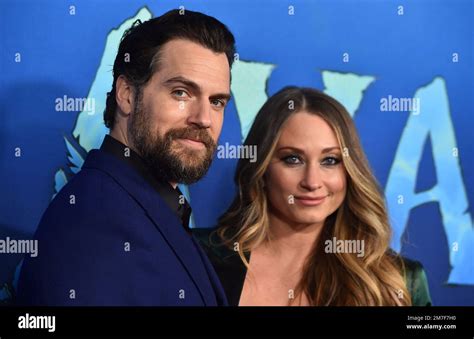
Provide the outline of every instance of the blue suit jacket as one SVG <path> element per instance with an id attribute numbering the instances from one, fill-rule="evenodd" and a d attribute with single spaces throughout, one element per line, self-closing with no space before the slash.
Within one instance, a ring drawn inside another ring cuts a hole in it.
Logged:
<path id="1" fill-rule="evenodd" d="M 38 242 L 38 254 L 36 258 L 26 257 L 19 277 L 17 297 L 18 303 L 24 305 L 158 305 L 214 306 L 227 304 L 223 289 L 208 259 L 193 237 L 187 234 L 178 218 L 153 188 L 130 166 L 112 155 L 100 150 L 92 150 L 88 155 L 81 170 L 55 197 L 44 214 L 35 235 Z"/>

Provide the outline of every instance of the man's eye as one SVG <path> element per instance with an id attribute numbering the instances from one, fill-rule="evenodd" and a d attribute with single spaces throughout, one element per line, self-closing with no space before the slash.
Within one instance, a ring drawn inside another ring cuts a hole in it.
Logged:
<path id="1" fill-rule="evenodd" d="M 184 98 L 188 95 L 187 94 L 184 90 L 176 90 L 172 92 L 173 95 L 179 98 Z"/>
<path id="2" fill-rule="evenodd" d="M 288 156 L 284 157 L 283 156 L 282 161 L 289 165 L 293 165 L 298 164 L 302 162 L 301 159 L 298 155 L 290 155 Z"/>
<path id="3" fill-rule="evenodd" d="M 329 166 L 334 166 L 340 163 L 342 161 L 338 158 L 334 157 L 327 157 L 322 161 L 322 165 Z"/>
<path id="4" fill-rule="evenodd" d="M 212 101 L 211 99 L 211 104 L 220 108 L 223 108 L 225 106 L 225 102 L 223 100 L 217 99 L 213 99 Z"/>

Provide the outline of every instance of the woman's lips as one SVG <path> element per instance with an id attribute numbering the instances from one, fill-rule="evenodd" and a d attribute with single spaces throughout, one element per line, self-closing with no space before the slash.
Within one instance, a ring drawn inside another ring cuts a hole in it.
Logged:
<path id="1" fill-rule="evenodd" d="M 319 205 L 323 203 L 327 197 L 328 196 L 323 196 L 321 197 L 295 197 L 295 201 L 296 200 L 301 204 L 307 206 L 315 206 Z"/>

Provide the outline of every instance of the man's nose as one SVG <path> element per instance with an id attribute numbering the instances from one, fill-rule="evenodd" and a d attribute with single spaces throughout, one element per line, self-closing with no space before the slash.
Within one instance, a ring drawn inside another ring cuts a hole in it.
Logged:
<path id="1" fill-rule="evenodd" d="M 200 99 L 191 104 L 190 110 L 190 114 L 188 120 L 189 123 L 196 126 L 200 128 L 209 128 L 211 125 L 211 106 L 209 100 Z"/>

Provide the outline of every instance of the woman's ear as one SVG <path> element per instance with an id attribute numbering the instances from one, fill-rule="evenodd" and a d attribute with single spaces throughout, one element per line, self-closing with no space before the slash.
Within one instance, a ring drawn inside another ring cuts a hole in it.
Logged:
<path id="1" fill-rule="evenodd" d="M 131 85 L 126 78 L 121 74 L 116 81 L 116 97 L 117 105 L 120 110 L 119 114 L 123 116 L 129 116 L 132 111 L 133 105 L 133 89 Z"/>

